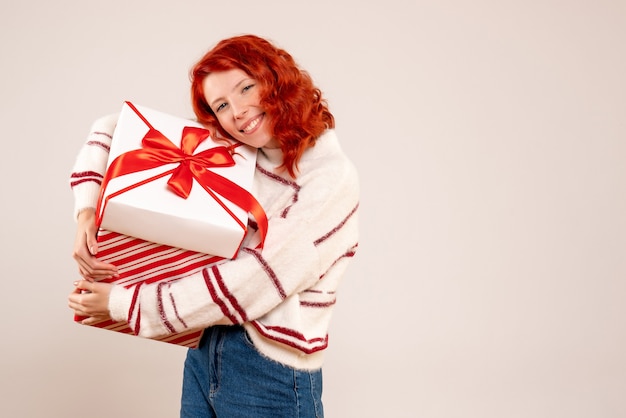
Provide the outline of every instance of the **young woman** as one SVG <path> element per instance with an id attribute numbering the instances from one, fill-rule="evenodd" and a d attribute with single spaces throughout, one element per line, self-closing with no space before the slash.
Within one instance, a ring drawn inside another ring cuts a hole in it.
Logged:
<path id="1" fill-rule="evenodd" d="M 98 261 L 94 208 L 116 119 L 114 115 L 96 121 L 86 143 L 80 151 L 73 170 L 71 182 L 75 197 L 78 226 L 74 254 L 83 280 L 78 281 L 69 297 L 69 307 L 78 315 L 89 317 L 85 323 L 106 317 L 131 322 L 140 335 L 148 337 L 172 332 L 163 322 L 190 327 L 206 327 L 200 346 L 189 350 L 184 368 L 181 417 L 323 417 L 321 365 L 328 342 L 327 332 L 339 282 L 357 247 L 359 186 L 355 168 L 342 151 L 334 130 L 334 120 L 320 91 L 287 52 L 256 36 L 245 35 L 222 40 L 194 66 L 191 72 L 191 92 L 194 111 L 198 120 L 218 134 L 259 148 L 252 192 L 265 210 L 268 220 L 268 229 L 263 250 L 256 249 L 258 231 L 250 227 L 238 256 L 177 281 L 158 292 L 156 286 L 144 285 L 137 289 L 101 283 L 97 279 L 116 274 L 115 266 Z M 176 318 L 168 318 L 169 307 L 173 300 L 178 302 Z M 139 303 L 132 304 L 141 312 L 131 315 L 131 301 L 134 297 Z M 140 326 L 131 321 L 140 315 Z"/>

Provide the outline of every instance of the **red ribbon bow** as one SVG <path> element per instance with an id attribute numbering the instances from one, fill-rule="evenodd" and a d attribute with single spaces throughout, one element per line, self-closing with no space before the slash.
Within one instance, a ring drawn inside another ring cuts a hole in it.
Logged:
<path id="1" fill-rule="evenodd" d="M 160 132 L 153 128 L 148 131 L 142 140 L 142 148 L 121 154 L 113 161 L 107 171 L 106 175 L 110 179 L 129 174 L 158 167 L 166 164 L 179 163 L 178 167 L 162 175 L 172 174 L 167 183 L 171 190 L 181 197 L 186 199 L 190 194 L 194 178 L 198 179 L 206 170 L 206 167 L 226 167 L 236 165 L 227 147 L 220 146 L 206 150 L 194 155 L 193 153 L 197 146 L 209 136 L 209 131 L 195 127 L 184 127 L 182 135 L 181 148 L 176 147 L 171 141 Z M 224 178 L 216 175 L 216 181 L 227 180 Z"/>

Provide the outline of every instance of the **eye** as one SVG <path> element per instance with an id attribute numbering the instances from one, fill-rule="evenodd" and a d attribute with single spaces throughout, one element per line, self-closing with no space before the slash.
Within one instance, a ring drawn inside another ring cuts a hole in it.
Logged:
<path id="1" fill-rule="evenodd" d="M 224 103 L 219 104 L 215 110 L 215 113 L 217 113 L 221 110 L 226 106 L 226 105 L 225 101 Z"/>
<path id="2" fill-rule="evenodd" d="M 251 85 L 247 85 L 242 89 L 242 93 L 244 93 L 249 90 L 253 87 L 254 87 L 254 84 L 249 84 Z"/>

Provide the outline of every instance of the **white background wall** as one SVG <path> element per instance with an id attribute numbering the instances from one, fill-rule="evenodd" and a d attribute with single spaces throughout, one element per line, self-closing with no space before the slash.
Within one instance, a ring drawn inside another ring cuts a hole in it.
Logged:
<path id="1" fill-rule="evenodd" d="M 117 111 L 124 99 L 181 116 L 192 116 L 188 98 L 188 69 L 215 41 L 244 32 L 266 36 L 288 50 L 313 76 L 330 101 L 343 145 L 360 170 L 362 189 L 360 249 L 342 285 L 331 333 L 325 372 L 325 401 L 327 417 L 530 418 L 626 417 L 626 256 L 625 139 L 626 129 L 626 3 L 617 0 L 467 1 L 240 1 L 232 2 L 141 0 L 93 2 L 75 0 L 4 2 L 0 5 L 0 80 L 2 287 L 1 300 L 0 415 L 4 417 L 177 417 L 184 349 L 76 325 L 65 303 L 78 270 L 70 256 L 75 231 L 68 177 L 75 156 L 94 118 Z"/>

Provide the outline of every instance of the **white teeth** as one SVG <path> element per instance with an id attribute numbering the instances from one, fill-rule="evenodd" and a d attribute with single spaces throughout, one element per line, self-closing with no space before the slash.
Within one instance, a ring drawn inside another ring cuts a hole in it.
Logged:
<path id="1" fill-rule="evenodd" d="M 243 132 L 248 132 L 257 126 L 259 122 L 259 118 L 258 118 L 254 120 L 248 125 L 243 129 Z"/>

